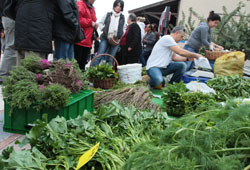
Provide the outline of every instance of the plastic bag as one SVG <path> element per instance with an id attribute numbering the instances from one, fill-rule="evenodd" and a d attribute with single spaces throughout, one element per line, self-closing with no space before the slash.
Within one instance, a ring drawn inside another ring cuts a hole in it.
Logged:
<path id="1" fill-rule="evenodd" d="M 194 62 L 197 67 L 208 69 L 212 69 L 212 67 L 211 67 L 209 62 L 207 58 L 201 57 L 198 59 L 196 59 L 195 57 Z"/>
<path id="2" fill-rule="evenodd" d="M 204 83 L 196 82 L 197 81 L 193 81 L 191 82 L 187 84 L 186 83 L 186 88 L 190 90 L 191 92 L 195 92 L 199 91 L 205 94 L 211 93 L 216 94 L 215 90 L 209 87 Z"/>
<path id="3" fill-rule="evenodd" d="M 224 55 L 216 59 L 214 66 L 214 70 L 215 76 L 219 75 L 224 76 L 234 75 L 238 75 L 242 76 L 243 75 L 243 71 L 245 58 L 245 53 L 239 51 L 237 52 L 232 52 Z"/>

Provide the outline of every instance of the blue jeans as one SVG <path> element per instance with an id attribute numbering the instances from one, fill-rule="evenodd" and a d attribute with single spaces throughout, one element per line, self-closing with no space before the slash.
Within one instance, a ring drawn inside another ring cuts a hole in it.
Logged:
<path id="1" fill-rule="evenodd" d="M 187 71 L 193 68 L 194 66 L 194 62 L 190 61 L 187 61 L 185 62 L 187 66 L 187 70 L 185 71 Z M 195 53 L 200 53 L 196 50 L 195 50 L 191 47 L 187 45 L 185 45 L 184 48 L 185 50 Z"/>
<path id="2" fill-rule="evenodd" d="M 57 37 L 54 41 L 55 48 L 54 55 L 54 59 L 65 59 L 63 60 L 69 59 L 71 62 L 74 57 L 74 44 L 71 44 L 58 38 Z"/>
<path id="3" fill-rule="evenodd" d="M 119 45 L 115 46 L 113 46 L 109 44 L 107 39 L 102 37 L 101 40 L 98 50 L 98 55 L 101 54 L 107 53 L 108 54 L 112 55 L 114 58 L 119 47 Z M 99 65 L 102 60 L 104 60 L 110 64 L 112 67 L 113 63 L 113 59 L 111 57 L 105 56 L 103 56 L 98 58 L 93 62 L 92 66 L 94 66 Z"/>
<path id="4" fill-rule="evenodd" d="M 142 64 L 142 67 L 146 66 L 146 64 L 150 54 L 151 54 L 151 51 L 148 51 L 142 50 L 142 54 L 140 55 L 139 62 L 140 63 Z"/>
<path id="5" fill-rule="evenodd" d="M 180 82 L 182 77 L 184 74 L 186 70 L 187 65 L 183 62 L 172 62 L 166 67 L 168 68 L 161 68 L 153 67 L 146 71 L 150 78 L 149 83 L 149 84 L 151 87 L 155 87 L 160 85 L 162 84 L 164 80 L 163 81 L 163 76 L 166 76 L 173 73 L 173 77 L 171 79 L 169 83 L 172 84 L 175 82 Z"/>

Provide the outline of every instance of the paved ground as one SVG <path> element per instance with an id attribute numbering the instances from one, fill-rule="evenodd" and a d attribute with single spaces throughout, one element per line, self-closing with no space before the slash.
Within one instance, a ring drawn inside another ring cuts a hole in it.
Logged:
<path id="1" fill-rule="evenodd" d="M 25 137 L 24 135 L 13 134 L 11 133 L 3 132 L 4 118 L 4 104 L 2 94 L 2 88 L 0 85 L 0 152 L 1 154 L 2 150 L 9 146 L 14 146 L 15 151 L 16 150 L 20 150 L 21 148 L 17 147 L 19 146 L 15 144 L 16 140 L 22 141 Z M 26 146 L 23 148 L 28 148 L 31 146 Z"/>

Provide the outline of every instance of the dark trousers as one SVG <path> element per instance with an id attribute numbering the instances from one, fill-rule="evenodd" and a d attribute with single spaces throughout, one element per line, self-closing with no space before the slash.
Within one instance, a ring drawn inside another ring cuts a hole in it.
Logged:
<path id="1" fill-rule="evenodd" d="M 77 45 L 74 46 L 75 58 L 77 61 L 81 70 L 85 70 L 85 66 L 87 63 L 87 61 L 89 57 L 91 48 L 81 46 Z"/>
<path id="2" fill-rule="evenodd" d="M 116 55 L 116 59 L 117 59 L 119 65 L 123 65 L 127 63 L 127 61 L 125 57 L 127 56 L 125 55 L 127 50 L 126 47 L 127 46 L 120 46 L 120 48 L 117 53 Z"/>

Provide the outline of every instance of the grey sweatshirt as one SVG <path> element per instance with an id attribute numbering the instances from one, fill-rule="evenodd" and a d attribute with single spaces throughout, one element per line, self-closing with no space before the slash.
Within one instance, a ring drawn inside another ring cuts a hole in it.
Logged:
<path id="1" fill-rule="evenodd" d="M 153 32 L 149 32 L 151 33 L 146 33 L 144 36 L 145 41 L 146 39 L 146 43 L 143 43 L 143 47 L 144 51 L 152 51 L 153 48 L 156 41 L 156 34 Z"/>
<path id="2" fill-rule="evenodd" d="M 194 49 L 194 50 L 199 51 L 202 46 L 206 46 L 208 49 L 212 39 L 212 32 L 207 22 L 203 22 L 191 33 L 191 37 L 190 35 L 187 45 Z"/>

